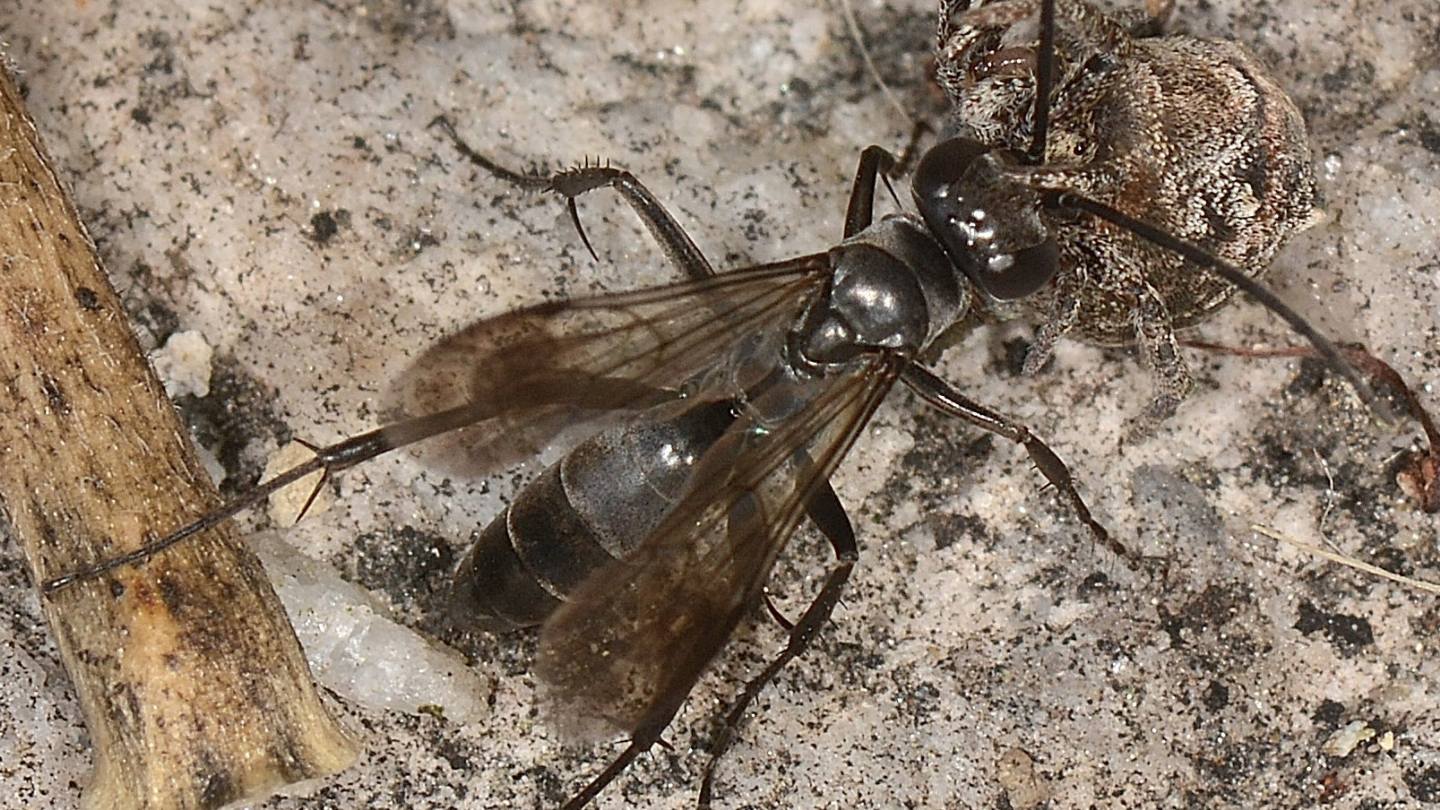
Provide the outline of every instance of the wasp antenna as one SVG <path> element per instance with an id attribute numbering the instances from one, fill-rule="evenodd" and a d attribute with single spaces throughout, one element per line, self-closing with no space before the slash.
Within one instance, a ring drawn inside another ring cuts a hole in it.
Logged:
<path id="1" fill-rule="evenodd" d="M 1231 264 L 1203 249 L 1154 226 L 1134 218 L 1106 204 L 1070 191 L 1050 190 L 1044 194 L 1045 204 L 1051 207 L 1083 211 L 1123 228 L 1151 243 L 1171 251 L 1196 264 L 1207 268 L 1286 321 L 1292 329 L 1308 340 L 1331 367 L 1344 376 L 1369 410 L 1385 423 L 1393 425 L 1394 419 L 1390 411 L 1331 341 L 1266 287 Z"/>

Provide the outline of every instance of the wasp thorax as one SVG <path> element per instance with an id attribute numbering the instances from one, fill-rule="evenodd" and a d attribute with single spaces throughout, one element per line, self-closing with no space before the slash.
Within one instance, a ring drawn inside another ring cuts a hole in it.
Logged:
<path id="1" fill-rule="evenodd" d="M 828 294 L 806 320 L 800 346 L 804 361 L 822 366 L 845 362 L 860 354 L 878 349 L 897 349 L 915 352 L 923 346 L 928 337 L 929 315 L 926 296 L 915 276 L 898 256 L 881 246 L 865 242 L 854 242 L 833 250 L 834 276 Z"/>

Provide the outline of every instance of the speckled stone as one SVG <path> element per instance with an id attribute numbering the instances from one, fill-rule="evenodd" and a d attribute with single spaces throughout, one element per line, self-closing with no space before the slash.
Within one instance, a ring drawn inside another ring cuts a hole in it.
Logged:
<path id="1" fill-rule="evenodd" d="M 835 241 L 859 148 L 903 143 L 909 125 L 873 88 L 835 6 L 772 1 L 598 3 L 552 0 L 138 3 L 13 1 L 0 15 L 0 37 L 21 74 L 32 112 L 148 349 L 193 330 L 214 350 L 209 396 L 178 403 L 236 487 L 292 436 L 323 443 L 376 425 L 388 380 L 430 341 L 465 322 L 524 303 L 673 279 L 634 218 L 606 193 L 580 205 L 601 262 L 591 261 L 556 200 L 528 197 L 469 169 L 426 123 L 445 113 L 480 150 L 516 166 L 603 156 L 644 178 L 719 266 L 736 266 L 821 249 Z M 1414 574 L 1440 579 L 1436 516 L 1416 513 L 1396 489 L 1391 462 L 1418 431 L 1375 424 L 1314 364 L 1191 355 L 1197 390 L 1151 439 L 1121 444 L 1149 394 L 1149 376 L 1129 353 L 1066 342 L 1042 377 L 1019 378 L 1014 357 L 1026 325 L 976 328 L 937 360 L 937 369 L 976 399 L 1024 419 L 1068 460 L 1097 514 L 1123 541 L 1171 561 L 1163 576 L 1133 572 L 1090 543 L 1016 450 L 892 395 L 835 481 L 861 532 L 862 562 L 831 629 L 762 696 L 717 775 L 717 807 L 971 808 L 1049 804 L 1050 808 L 1404 806 L 1440 800 L 1440 711 L 1434 598 L 1317 561 L 1250 532 L 1256 522 Z M 1179 0 L 1177 29 L 1240 40 L 1270 64 L 1308 118 L 1328 220 L 1283 249 L 1269 278 L 1285 297 L 1341 338 L 1364 340 L 1440 409 L 1440 35 L 1435 0 Z M 338 649 L 349 604 L 381 604 L 445 660 L 471 662 L 476 705 L 460 710 L 457 688 L 409 712 L 372 707 L 337 679 L 335 705 L 368 746 L 362 762 L 340 777 L 261 807 L 484 808 L 554 806 L 600 768 L 612 748 L 568 748 L 544 725 L 528 663 L 534 639 L 461 638 L 443 624 L 444 570 L 530 469 L 484 481 L 453 480 L 404 455 L 345 474 L 338 504 L 286 533 L 284 541 L 370 591 L 349 600 L 310 594 L 340 606 L 311 650 Z M 73 807 L 90 767 L 84 728 L 13 544 L 1 543 L 0 561 L 0 807 Z M 746 630 L 684 707 L 667 741 L 601 796 L 599 807 L 691 807 L 718 708 L 782 641 L 773 625 Z M 879 65 L 913 115 L 937 119 L 937 93 L 925 80 L 934 16 L 928 2 L 856 0 Z M 825 548 L 802 535 L 772 584 L 781 609 L 796 616 L 825 570 Z M 1291 343 L 1274 317 L 1238 301 L 1198 330 L 1208 340 Z M 1325 755 L 1326 740 L 1358 720 L 1377 733 L 1339 758 Z"/>

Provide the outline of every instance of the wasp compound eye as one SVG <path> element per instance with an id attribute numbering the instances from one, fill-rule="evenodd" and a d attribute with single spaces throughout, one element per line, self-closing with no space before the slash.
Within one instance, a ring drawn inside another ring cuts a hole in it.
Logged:
<path id="1" fill-rule="evenodd" d="M 1005 172 L 1002 160 L 984 144 L 957 136 L 932 147 L 919 162 L 911 190 L 925 222 L 942 245 L 951 262 L 987 295 L 999 300 L 1015 300 L 1034 294 L 1051 281 L 1058 269 L 1058 245 L 1038 217 L 1039 201 L 1036 192 Z"/>

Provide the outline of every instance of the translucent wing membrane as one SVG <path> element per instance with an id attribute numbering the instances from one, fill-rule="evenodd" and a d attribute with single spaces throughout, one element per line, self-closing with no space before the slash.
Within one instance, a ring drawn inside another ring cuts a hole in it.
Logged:
<path id="1" fill-rule="evenodd" d="M 405 371 L 392 390 L 392 406 L 403 418 L 457 410 L 456 425 L 466 425 L 427 450 L 427 460 L 448 471 L 470 475 L 482 474 L 531 457 L 564 429 L 603 413 L 641 409 L 671 396 L 677 387 L 714 364 L 740 336 L 778 328 L 794 321 L 810 294 L 824 283 L 829 265 L 824 253 L 638 292 L 538 305 L 480 321 L 432 346 Z M 396 447 L 413 440 L 406 421 L 399 421 L 390 436 Z"/>
<path id="2" fill-rule="evenodd" d="M 880 354 L 858 359 L 854 370 L 825 379 L 798 381 L 791 377 L 771 384 L 786 391 L 747 391 L 750 403 L 784 400 L 790 405 L 779 419 L 767 419 L 744 407 L 732 425 L 701 459 L 681 500 L 631 556 L 593 572 L 543 628 L 537 671 L 557 708 L 556 718 L 583 736 L 616 729 L 639 739 L 655 739 L 751 605 L 781 549 L 803 516 L 807 500 L 832 473 L 894 381 L 902 363 L 898 355 Z"/>
<path id="3" fill-rule="evenodd" d="M 433 461 L 454 473 L 479 474 L 532 455 L 565 428 L 600 414 L 639 409 L 676 396 L 677 388 L 724 364 L 738 337 L 775 334 L 791 324 L 828 278 L 828 255 L 814 254 L 700 280 L 635 292 L 532 307 L 477 322 L 426 351 L 400 379 L 391 396 L 401 412 L 393 423 L 316 450 L 317 456 L 261 484 L 156 541 L 43 583 L 47 593 L 147 558 L 217 524 L 314 472 L 332 475 L 378 455 L 440 435 L 448 436 Z"/>

